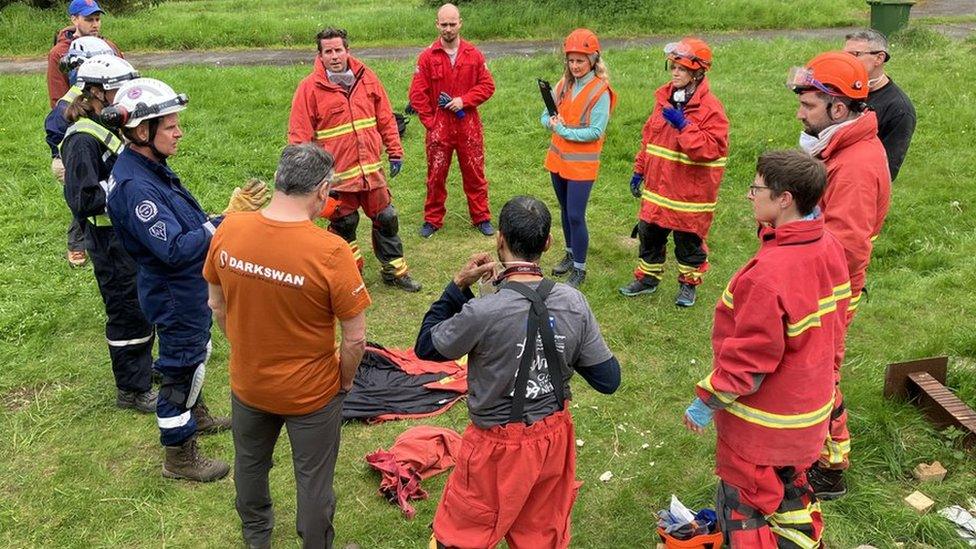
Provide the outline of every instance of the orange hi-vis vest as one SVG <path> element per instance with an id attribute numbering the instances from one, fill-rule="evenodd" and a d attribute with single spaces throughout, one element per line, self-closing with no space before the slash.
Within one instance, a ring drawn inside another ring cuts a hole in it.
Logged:
<path id="1" fill-rule="evenodd" d="M 600 156 L 606 135 L 601 135 L 599 139 L 589 142 L 570 141 L 553 132 L 544 165 L 550 171 L 558 174 L 567 180 L 592 181 L 596 179 L 600 164 Z M 610 96 L 610 112 L 614 110 L 616 103 L 616 94 L 604 78 L 594 77 L 573 97 L 571 87 L 566 85 L 565 80 L 560 80 L 556 88 L 557 110 L 562 117 L 565 126 L 569 128 L 581 128 L 590 126 L 590 113 L 604 92 L 608 92 Z"/>

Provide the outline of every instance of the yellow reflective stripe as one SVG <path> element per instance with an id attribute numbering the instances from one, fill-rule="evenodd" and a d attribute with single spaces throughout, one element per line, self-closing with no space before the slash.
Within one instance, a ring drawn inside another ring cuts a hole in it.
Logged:
<path id="1" fill-rule="evenodd" d="M 724 290 L 721 297 L 721 301 L 724 305 L 730 309 L 734 309 L 733 299 L 733 295 L 730 290 L 731 280 Z"/>
<path id="2" fill-rule="evenodd" d="M 693 160 L 686 154 L 648 143 L 646 150 L 647 153 L 664 159 L 688 165 L 707 167 L 724 167 L 727 161 L 727 157 L 721 157 L 713 161 L 697 161 Z"/>
<path id="3" fill-rule="evenodd" d="M 776 535 L 786 539 L 797 545 L 802 549 L 814 549 L 820 546 L 820 542 L 812 539 L 797 530 L 786 528 L 782 528 L 774 525 L 770 525 L 770 530 Z"/>
<path id="4" fill-rule="evenodd" d="M 848 311 L 855 311 L 858 307 L 862 297 L 863 293 L 864 292 L 860 292 L 856 295 L 852 296 L 848 306 Z"/>
<path id="5" fill-rule="evenodd" d="M 816 425 L 828 419 L 833 407 L 833 399 L 815 411 L 798 414 L 776 414 L 748 406 L 738 401 L 733 402 L 725 409 L 730 413 L 748 422 L 775 429 L 801 429 Z"/>
<path id="6" fill-rule="evenodd" d="M 335 174 L 336 181 L 340 181 L 357 177 L 360 175 L 366 175 L 380 171 L 382 168 L 382 161 L 361 166 L 355 166 L 349 169 Z"/>
<path id="7" fill-rule="evenodd" d="M 76 85 L 72 85 L 69 89 L 58 101 L 65 101 L 69 103 L 73 102 L 74 100 L 82 94 L 82 89 Z"/>
<path id="8" fill-rule="evenodd" d="M 844 463 L 845 457 L 850 454 L 851 448 L 850 440 L 845 440 L 837 442 L 833 440 L 828 432 L 824 447 L 821 452 L 821 456 L 826 457 L 829 464 L 834 465 Z"/>
<path id="9" fill-rule="evenodd" d="M 365 129 L 376 126 L 377 122 L 375 117 L 358 119 L 352 121 L 352 122 L 317 131 L 315 135 L 317 139 L 323 140 L 337 137 L 358 130 Z"/>
<path id="10" fill-rule="evenodd" d="M 358 245 L 357 241 L 353 241 L 348 243 L 348 245 L 353 255 L 354 259 L 358 261 L 362 259 L 362 254 Z"/>
<path id="11" fill-rule="evenodd" d="M 787 524 L 809 524 L 813 522 L 812 514 L 821 512 L 820 504 L 819 500 L 803 509 L 784 512 L 775 512 L 766 518 L 778 525 Z"/>
<path id="12" fill-rule="evenodd" d="M 67 129 L 62 140 L 62 144 L 70 136 L 76 133 L 84 133 L 90 135 L 95 138 L 100 142 L 113 154 L 118 154 L 123 147 L 123 143 L 119 138 L 104 127 L 88 118 L 82 118 L 78 120 Z M 60 150 L 61 144 L 58 145 Z"/>
<path id="13" fill-rule="evenodd" d="M 737 399 L 737 395 L 731 393 L 723 392 L 715 390 L 711 382 L 714 372 L 708 374 L 705 378 L 698 383 L 697 386 L 716 396 L 720 401 L 726 404 L 731 404 Z"/>
<path id="14" fill-rule="evenodd" d="M 113 226 L 110 217 L 106 214 L 99 214 L 87 218 L 90 223 L 98 227 L 108 227 Z"/>
<path id="15" fill-rule="evenodd" d="M 646 274 L 660 279 L 663 273 L 664 269 L 664 263 L 649 263 L 639 258 L 638 270 Z"/>
<path id="16" fill-rule="evenodd" d="M 684 275 L 689 278 L 698 279 L 703 278 L 704 273 L 700 271 L 698 267 L 691 266 L 682 264 L 679 261 L 678 266 L 678 270 L 680 274 Z"/>
<path id="17" fill-rule="evenodd" d="M 822 326 L 820 318 L 831 312 L 836 311 L 838 301 L 851 297 L 851 290 L 850 283 L 847 282 L 834 288 L 831 295 L 821 299 L 818 302 L 818 310 L 806 316 L 794 323 L 787 323 L 787 337 L 794 337 L 798 336 L 810 328 Z"/>
<path id="18" fill-rule="evenodd" d="M 393 272 L 395 276 L 401 276 L 407 272 L 408 268 L 404 258 L 403 257 L 394 259 L 389 262 L 389 266 L 393 268 Z"/>
<path id="19" fill-rule="evenodd" d="M 706 213 L 715 211 L 716 202 L 703 203 L 684 202 L 670 199 L 645 189 L 642 192 L 642 198 L 661 207 L 677 211 L 697 213 Z"/>
<path id="20" fill-rule="evenodd" d="M 874 242 L 880 235 L 881 234 L 877 234 L 872 236 L 871 236 L 869 240 L 872 242 Z"/>

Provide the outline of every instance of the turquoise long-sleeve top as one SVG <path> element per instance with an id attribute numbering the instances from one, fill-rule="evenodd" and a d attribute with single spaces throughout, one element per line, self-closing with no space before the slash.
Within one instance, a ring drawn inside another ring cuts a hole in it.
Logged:
<path id="1" fill-rule="evenodd" d="M 590 114 L 590 126 L 579 128 L 569 128 L 559 123 L 552 131 L 569 141 L 582 142 L 590 142 L 598 140 L 604 133 L 609 120 L 610 110 L 610 97 L 609 92 L 604 92 L 597 101 Z M 576 80 L 571 91 L 573 99 L 596 75 L 592 70 L 581 78 Z M 550 117 L 548 112 L 544 107 L 541 118 L 541 124 L 549 130 L 549 121 Z"/>

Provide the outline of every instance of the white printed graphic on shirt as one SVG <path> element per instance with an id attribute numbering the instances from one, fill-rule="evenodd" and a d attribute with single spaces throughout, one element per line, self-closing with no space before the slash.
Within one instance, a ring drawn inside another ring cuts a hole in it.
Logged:
<path id="1" fill-rule="evenodd" d="M 550 374 L 554 371 L 558 372 L 559 364 L 548 365 L 545 355 L 541 332 L 536 339 L 535 356 L 531 365 L 526 388 L 526 398 L 533 400 L 538 399 L 554 391 L 553 381 Z M 557 353 L 565 355 L 565 337 L 555 332 L 555 319 L 550 317 L 550 324 L 553 328 Z M 517 352 L 515 357 L 516 363 L 520 364 L 526 345 L 527 338 L 523 337 L 516 345 Z M 515 375 L 516 379 L 519 373 L 517 368 Z M 513 396 L 514 389 L 508 396 Z"/>
<path id="2" fill-rule="evenodd" d="M 144 200 L 135 206 L 135 213 L 138 219 L 143 222 L 148 222 L 157 215 L 158 209 L 154 202 L 148 200 Z"/>

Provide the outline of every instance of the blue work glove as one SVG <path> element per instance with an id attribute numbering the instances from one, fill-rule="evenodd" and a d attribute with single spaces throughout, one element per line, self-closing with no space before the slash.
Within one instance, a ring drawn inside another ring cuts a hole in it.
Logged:
<path id="1" fill-rule="evenodd" d="M 396 177 L 400 173 L 403 164 L 403 160 L 398 158 L 392 158 L 389 160 L 390 168 L 390 178 Z"/>
<path id="2" fill-rule="evenodd" d="M 446 105 L 453 99 L 450 95 L 445 92 L 441 92 L 438 98 L 438 105 L 442 108 L 446 108 Z M 455 116 L 459 119 L 464 118 L 466 113 L 463 109 L 455 112 Z"/>
<path id="3" fill-rule="evenodd" d="M 714 413 L 714 411 L 705 404 L 700 398 L 696 398 L 688 407 L 686 410 L 686 416 L 696 425 L 701 428 L 705 428 L 711 423 Z"/>
<path id="4" fill-rule="evenodd" d="M 642 194 L 641 187 L 644 179 L 643 175 L 638 173 L 634 173 L 630 182 L 630 186 L 631 194 L 636 198 L 641 198 Z"/>
<path id="5" fill-rule="evenodd" d="M 688 123 L 682 110 L 670 107 L 668 107 L 663 109 L 662 114 L 666 121 L 680 132 Z"/>

